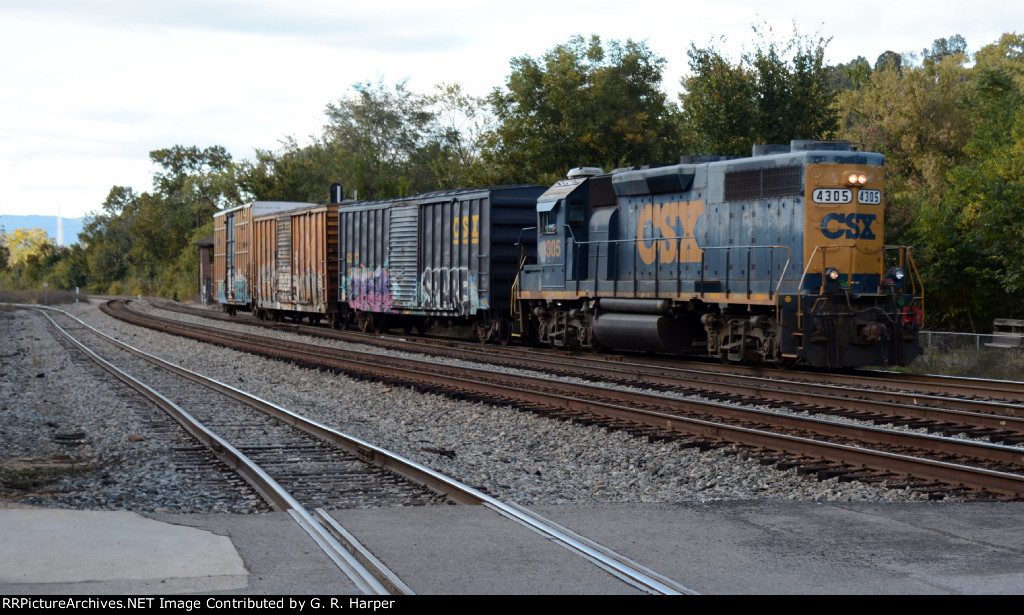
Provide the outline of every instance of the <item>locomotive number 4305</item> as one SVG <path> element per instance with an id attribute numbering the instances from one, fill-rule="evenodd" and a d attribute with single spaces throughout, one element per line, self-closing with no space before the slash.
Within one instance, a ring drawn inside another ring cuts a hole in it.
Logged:
<path id="1" fill-rule="evenodd" d="M 853 201 L 853 190 L 846 188 L 818 188 L 813 191 L 812 198 L 815 203 L 822 204 L 847 204 Z M 870 189 L 859 189 L 857 195 L 857 202 L 860 204 L 881 204 L 881 191 Z"/>

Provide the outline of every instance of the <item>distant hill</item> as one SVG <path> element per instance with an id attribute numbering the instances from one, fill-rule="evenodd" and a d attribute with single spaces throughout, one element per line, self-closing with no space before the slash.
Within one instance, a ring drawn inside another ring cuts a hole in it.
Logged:
<path id="1" fill-rule="evenodd" d="M 57 226 L 58 216 L 22 215 L 0 215 L 0 226 L 4 231 L 9 233 L 18 229 L 26 229 L 39 228 L 45 231 L 55 243 L 58 238 Z M 85 218 L 71 218 L 63 217 L 62 221 L 63 229 L 63 244 L 69 246 L 78 242 L 78 235 L 82 230 Z"/>

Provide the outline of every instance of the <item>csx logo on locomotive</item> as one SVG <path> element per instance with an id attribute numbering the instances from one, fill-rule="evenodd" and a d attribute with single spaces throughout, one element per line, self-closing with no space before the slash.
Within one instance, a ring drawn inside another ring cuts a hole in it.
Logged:
<path id="1" fill-rule="evenodd" d="M 651 266 L 657 259 L 663 264 L 693 262 L 701 262 L 703 251 L 697 244 L 694 235 L 694 230 L 699 216 L 704 213 L 704 201 L 689 201 L 643 205 L 638 214 L 637 231 L 638 253 L 642 262 Z M 675 239 L 679 239 L 677 247 Z M 654 235 L 660 234 L 660 239 Z"/>
<path id="2" fill-rule="evenodd" d="M 822 234 L 829 239 L 838 239 L 842 237 L 849 239 L 856 239 L 875 240 L 876 236 L 871 227 L 878 215 L 873 214 L 851 213 L 837 213 L 833 212 L 823 217 L 820 226 Z"/>

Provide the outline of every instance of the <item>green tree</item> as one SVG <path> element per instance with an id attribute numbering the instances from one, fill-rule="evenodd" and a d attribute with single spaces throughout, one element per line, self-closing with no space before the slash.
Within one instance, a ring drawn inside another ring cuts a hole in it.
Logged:
<path id="1" fill-rule="evenodd" d="M 922 54 L 925 64 L 927 64 L 941 61 L 944 57 L 960 55 L 966 56 L 968 52 L 966 40 L 960 34 L 955 34 L 948 39 L 944 38 L 936 39 L 933 43 L 931 48 L 922 50 Z"/>
<path id="2" fill-rule="evenodd" d="M 448 189 L 486 184 L 489 179 L 482 159 L 486 132 L 493 129 L 494 119 L 488 110 L 485 99 L 469 95 L 457 84 L 439 84 L 426 100 L 434 116 L 433 138 L 422 153 L 422 159 L 430 170 L 437 188 Z"/>
<path id="3" fill-rule="evenodd" d="M 301 146 L 292 138 L 287 138 L 277 152 L 257 149 L 255 159 L 241 162 L 238 166 L 237 178 L 239 191 L 246 196 L 246 200 L 291 201 L 316 203 L 327 202 L 329 185 L 338 181 L 347 183 L 350 179 L 341 168 L 340 155 L 333 155 L 334 150 L 320 140 L 308 146 Z"/>
<path id="4" fill-rule="evenodd" d="M 904 60 L 902 55 L 890 50 L 888 50 L 880 54 L 876 59 L 874 67 L 874 71 L 893 70 L 898 72 L 902 70 Z"/>
<path id="5" fill-rule="evenodd" d="M 74 258 L 60 273 L 63 278 L 75 280 L 81 285 L 82 275 L 80 267 L 86 268 L 89 290 L 104 292 L 118 290 L 169 295 L 186 282 L 180 278 L 184 273 L 174 265 L 182 253 L 195 252 L 191 241 L 196 231 L 208 225 L 217 207 L 237 202 L 239 192 L 234 164 L 224 148 L 217 146 L 206 148 L 176 146 L 152 151 L 149 158 L 160 167 L 154 174 L 154 191 L 140 194 L 128 187 L 114 186 L 99 211 L 88 216 L 80 237 L 85 247 L 82 254 L 71 253 Z"/>
<path id="6" fill-rule="evenodd" d="M 403 81 L 390 89 L 381 82 L 374 84 L 368 82 L 354 86 L 355 94 L 327 106 L 328 123 L 324 129 L 324 135 L 313 151 L 324 153 L 331 164 L 327 169 L 341 179 L 344 186 L 358 191 L 360 199 L 372 199 L 402 196 L 432 187 L 429 170 L 421 164 L 421 151 L 431 139 L 433 115 L 428 108 L 428 99 L 407 89 Z M 329 182 L 322 186 L 325 195 Z"/>
<path id="7" fill-rule="evenodd" d="M 831 138 L 838 128 L 835 105 L 835 91 L 831 84 L 834 72 L 823 63 L 828 40 L 811 38 L 795 32 L 791 40 L 782 44 L 769 40 L 755 27 L 759 40 L 754 50 L 744 54 L 740 62 L 734 64 L 713 47 L 701 48 L 691 45 L 689 52 L 691 75 L 681 80 L 685 92 L 680 95 L 689 148 L 692 152 L 748 156 L 753 145 L 761 143 L 787 143 L 792 139 Z"/>
<path id="8" fill-rule="evenodd" d="M 887 180 L 886 236 L 889 242 L 914 243 L 911 232 L 923 203 L 936 201 L 944 191 L 946 173 L 962 159 L 965 145 L 971 133 L 968 71 L 964 65 L 966 57 L 954 54 L 926 66 L 885 67 L 874 71 L 860 89 L 839 92 L 840 136 L 885 155 Z"/>
<path id="9" fill-rule="evenodd" d="M 362 200 L 404 196 L 412 193 L 447 188 L 463 187 L 482 178 L 480 158 L 480 135 L 488 120 L 481 101 L 464 93 L 458 85 L 439 85 L 433 95 L 419 95 L 408 90 L 403 82 L 390 87 L 378 82 L 357 84 L 350 95 L 326 107 L 327 122 L 321 135 L 311 137 L 310 145 L 301 145 L 293 138 L 286 139 L 278 151 L 257 150 L 256 159 L 239 164 L 238 184 L 243 193 L 262 200 L 285 200 L 323 202 L 328 198 L 328 187 L 336 181 L 342 184 L 349 199 L 356 195 Z"/>
<path id="10" fill-rule="evenodd" d="M 834 90 L 859 89 L 869 79 L 872 72 L 871 66 L 867 59 L 862 56 L 858 57 L 845 64 L 840 64 L 830 68 L 830 85 Z"/>
<path id="11" fill-rule="evenodd" d="M 93 212 L 87 216 L 79 237 L 81 242 L 85 244 L 85 260 L 89 273 L 89 290 L 104 292 L 113 282 L 124 280 L 129 272 L 129 254 L 133 241 L 131 227 L 136 214 L 138 195 L 129 187 L 113 186 L 103 204 L 103 211 Z"/>
<path id="12" fill-rule="evenodd" d="M 571 167 L 589 165 L 617 166 L 669 162 L 681 153 L 678 135 L 677 109 L 667 99 L 660 87 L 665 60 L 651 53 L 645 43 L 611 41 L 606 47 L 597 35 L 586 39 L 579 35 L 545 53 L 539 60 L 525 55 L 511 60 L 512 71 L 503 89 L 495 88 L 488 99 L 495 117 L 496 127 L 487 134 L 484 156 L 491 170 L 494 183 L 528 181 L 547 183 L 562 177 Z"/>
<path id="13" fill-rule="evenodd" d="M 925 256 L 925 273 L 935 327 L 957 330 L 988 331 L 993 318 L 1024 318 L 1024 141 L 1024 91 L 1019 80 L 1024 56 L 1016 52 L 1020 47 L 1004 36 L 998 45 L 987 47 L 978 54 L 979 60 L 971 70 L 964 113 L 970 124 L 970 135 L 959 161 L 946 175 L 943 190 L 938 198 L 923 205 L 917 230 Z"/>

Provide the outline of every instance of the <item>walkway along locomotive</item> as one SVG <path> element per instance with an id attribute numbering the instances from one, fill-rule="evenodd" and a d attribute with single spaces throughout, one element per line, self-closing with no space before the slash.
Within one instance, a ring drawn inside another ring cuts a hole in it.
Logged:
<path id="1" fill-rule="evenodd" d="M 577 169 L 553 186 L 510 186 L 437 192 L 398 199 L 330 205 L 254 203 L 217 214 L 215 258 L 218 297 L 228 310 L 246 306 L 262 317 L 327 317 L 334 326 L 353 322 L 366 332 L 394 327 L 426 329 L 433 323 L 469 325 L 481 341 L 518 339 L 562 348 L 613 349 L 716 356 L 725 361 L 787 365 L 799 362 L 829 368 L 874 365 L 906 365 L 921 352 L 917 337 L 923 320 L 923 294 L 907 247 L 884 246 L 884 168 L 881 154 L 858 151 L 846 142 L 793 141 L 789 146 L 758 146 L 750 158 L 697 157 L 662 167 L 620 169 L 607 174 L 596 168 Z M 258 251 L 238 239 L 250 231 L 229 228 L 233 220 L 258 227 L 267 216 L 282 221 L 251 240 L 268 239 Z M 282 222 L 319 206 L 326 213 L 316 224 Z M 274 303 L 263 302 L 245 289 L 269 288 L 268 283 L 279 291 Z"/>

